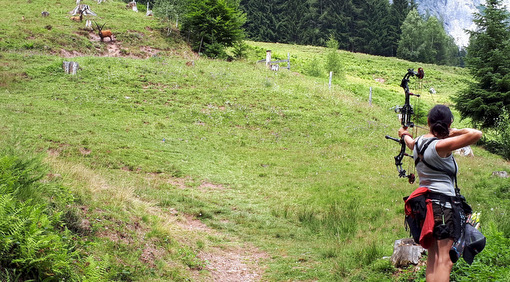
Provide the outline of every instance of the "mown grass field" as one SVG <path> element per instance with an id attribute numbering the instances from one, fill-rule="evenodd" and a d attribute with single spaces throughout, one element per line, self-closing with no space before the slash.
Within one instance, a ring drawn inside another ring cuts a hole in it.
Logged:
<path id="1" fill-rule="evenodd" d="M 4 3 L 0 22 L 0 79 L 0 127 L 2 144 L 17 142 L 43 156 L 50 169 L 48 178 L 70 188 L 76 200 L 68 205 L 75 216 L 69 221 L 83 223 L 77 229 L 88 243 L 80 246 L 82 251 L 103 263 L 105 280 L 204 281 L 227 279 L 230 275 L 219 276 L 221 262 L 241 256 L 240 265 L 257 280 L 272 281 L 365 281 L 423 279 L 423 271 L 393 269 L 387 257 L 391 256 L 394 240 L 409 236 L 403 227 L 403 198 L 417 187 L 398 177 L 392 158 L 400 150 L 396 143 L 383 139 L 386 134 L 395 135 L 399 127 L 397 116 L 391 108 L 404 102 L 400 81 L 409 68 L 424 67 L 426 75 L 423 81 L 411 80 L 411 90 L 422 95 L 415 107 L 422 116 L 435 103 L 449 103 L 449 97 L 471 80 L 466 69 L 436 66 L 340 51 L 343 72 L 335 75 L 330 90 L 325 70 L 322 77 L 306 76 L 306 67 L 314 57 L 324 61 L 324 48 L 252 42 L 248 59 L 228 62 L 200 58 L 188 51 L 175 31 L 169 38 L 159 20 L 125 9 L 123 2 L 87 3 L 114 32 L 116 41 L 100 43 L 80 27 L 85 24 L 70 22 L 67 14 L 75 5 L 58 1 L 17 1 Z M 491 177 L 492 171 L 510 170 L 508 162 L 477 147 L 473 147 L 475 158 L 457 157 L 460 167 L 459 184 L 468 201 L 482 214 L 483 232 L 501 241 L 510 236 L 508 180 Z M 470 269 L 463 262 L 456 264 L 457 281 L 484 279 L 502 281 L 510 275 L 496 248 L 489 243 Z M 255 62 L 264 58 L 266 48 L 282 59 L 291 54 L 291 69 L 274 72 Z M 78 62 L 81 68 L 76 75 L 66 75 L 62 69 L 63 59 Z M 104 56 L 113 45 L 121 51 L 118 57 Z M 50 17 L 44 18 L 39 14 L 44 8 L 50 11 Z M 461 128 L 468 123 L 457 119 L 454 125 Z M 372 106 L 368 102 L 370 86 L 373 92 Z M 62 54 L 76 54 L 71 58 L 63 58 Z M 433 86 L 438 94 L 427 92 Z"/>

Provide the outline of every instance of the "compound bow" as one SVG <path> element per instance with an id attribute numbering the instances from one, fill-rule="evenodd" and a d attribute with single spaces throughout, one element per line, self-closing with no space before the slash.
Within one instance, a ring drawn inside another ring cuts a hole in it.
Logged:
<path id="1" fill-rule="evenodd" d="M 412 69 L 408 69 L 408 72 L 404 76 L 401 82 L 400 86 L 404 89 L 405 95 L 405 102 L 403 106 L 395 106 L 395 112 L 401 114 L 401 123 L 404 129 L 410 128 L 414 128 L 414 124 L 411 120 L 411 117 L 414 113 L 413 107 L 410 103 L 410 96 L 420 97 L 420 95 L 411 93 L 409 90 L 409 85 L 408 85 L 410 77 L 416 76 L 417 78 L 422 79 L 424 76 L 424 72 L 422 68 L 419 68 L 417 73 Z M 413 173 L 409 173 L 404 169 L 402 168 L 403 162 L 403 158 L 406 156 L 412 158 L 414 157 L 406 152 L 406 144 L 404 140 L 404 135 L 399 139 L 386 135 L 385 138 L 398 142 L 401 146 L 401 149 L 398 155 L 394 157 L 397 170 L 400 178 L 408 178 L 408 182 L 412 185 L 415 181 L 415 176 Z"/>

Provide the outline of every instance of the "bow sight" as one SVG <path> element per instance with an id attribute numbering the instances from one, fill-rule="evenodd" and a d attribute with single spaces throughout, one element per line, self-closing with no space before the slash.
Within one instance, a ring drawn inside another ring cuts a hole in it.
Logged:
<path id="1" fill-rule="evenodd" d="M 410 128 L 414 128 L 414 124 L 411 120 L 411 117 L 414 113 L 413 107 L 410 103 L 410 96 L 420 97 L 420 95 L 414 94 L 409 91 L 409 85 L 408 85 L 410 77 L 416 76 L 418 79 L 422 79 L 424 76 L 424 72 L 422 68 L 419 68 L 417 73 L 412 69 L 408 69 L 408 72 L 404 76 L 401 82 L 400 86 L 404 89 L 405 95 L 405 102 L 403 106 L 396 106 L 393 110 L 401 116 L 401 123 L 404 129 Z M 409 175 L 402 167 L 402 161 L 405 156 L 413 158 L 413 156 L 406 153 L 406 145 L 403 135 L 400 139 L 391 137 L 386 134 L 385 138 L 398 142 L 401 146 L 400 153 L 394 157 L 396 166 L 399 173 L 399 177 L 403 178 L 407 177 L 410 184 L 414 183 L 415 179 L 415 175 L 411 173 Z"/>

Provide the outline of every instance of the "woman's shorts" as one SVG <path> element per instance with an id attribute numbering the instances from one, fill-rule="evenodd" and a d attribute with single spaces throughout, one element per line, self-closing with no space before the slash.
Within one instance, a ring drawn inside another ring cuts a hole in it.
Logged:
<path id="1" fill-rule="evenodd" d="M 434 202 L 432 204 L 434 216 L 435 223 L 433 231 L 433 236 L 438 240 L 450 238 L 454 238 L 455 230 L 454 225 L 453 214 L 452 216 L 453 211 L 451 208 L 441 207 L 441 205 Z"/>

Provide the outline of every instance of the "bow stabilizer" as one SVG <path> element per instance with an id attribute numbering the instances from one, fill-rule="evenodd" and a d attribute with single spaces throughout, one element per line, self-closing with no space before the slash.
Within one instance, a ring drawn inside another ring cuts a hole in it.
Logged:
<path id="1" fill-rule="evenodd" d="M 405 102 L 403 106 L 396 106 L 394 111 L 400 115 L 401 123 L 404 129 L 413 128 L 414 124 L 411 120 L 412 115 L 414 114 L 414 110 L 410 102 L 410 96 L 420 97 L 420 95 L 416 94 L 410 92 L 409 87 L 409 82 L 410 78 L 415 76 L 419 79 L 422 79 L 424 76 L 424 72 L 422 68 L 419 68 L 417 73 L 412 69 L 408 69 L 408 72 L 404 76 L 401 82 L 400 86 L 404 89 L 405 95 Z M 404 140 L 404 135 L 399 139 L 386 135 L 385 138 L 399 143 L 401 147 L 399 154 L 394 157 L 397 170 L 400 178 L 408 178 L 408 183 L 413 184 L 416 178 L 413 173 L 408 173 L 402 166 L 404 157 L 408 157 L 412 158 L 414 157 L 406 152 L 406 144 Z"/>

